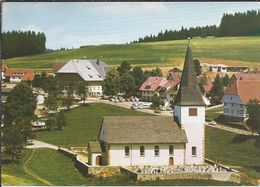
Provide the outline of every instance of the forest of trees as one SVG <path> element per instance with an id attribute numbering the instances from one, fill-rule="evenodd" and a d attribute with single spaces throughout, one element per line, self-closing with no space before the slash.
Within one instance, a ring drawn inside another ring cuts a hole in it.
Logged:
<path id="1" fill-rule="evenodd" d="M 2 58 L 6 59 L 9 58 L 23 56 L 41 53 L 46 51 L 46 47 L 45 45 L 46 41 L 46 37 L 44 33 L 40 33 L 40 32 L 36 33 L 33 31 L 10 31 L 2 33 Z"/>
<path id="2" fill-rule="evenodd" d="M 159 32 L 157 35 L 151 35 L 140 38 L 136 41 L 131 42 L 133 43 L 144 42 L 156 41 L 175 40 L 186 39 L 189 37 L 202 37 L 213 36 L 217 37 L 234 36 L 249 36 L 260 35 L 260 10 L 256 11 L 257 10 L 253 10 L 242 13 L 226 14 L 222 16 L 221 22 L 219 26 L 213 25 L 200 27 L 190 28 L 186 28 L 182 27 L 180 31 L 174 30 L 167 30 Z"/>

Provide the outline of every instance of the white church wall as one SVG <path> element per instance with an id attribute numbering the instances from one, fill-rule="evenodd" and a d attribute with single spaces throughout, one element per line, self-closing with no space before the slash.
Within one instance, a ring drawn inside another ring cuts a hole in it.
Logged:
<path id="1" fill-rule="evenodd" d="M 178 117 L 183 129 L 185 129 L 185 131 L 187 136 L 188 142 L 186 145 L 186 158 L 185 163 L 188 164 L 203 164 L 204 162 L 205 132 L 205 107 L 203 106 L 175 106 L 175 116 L 177 116 Z M 189 108 L 197 108 L 197 116 L 189 116 Z M 196 156 L 192 156 L 192 146 L 196 147 Z"/>
<path id="2" fill-rule="evenodd" d="M 139 145 L 136 144 L 132 145 L 110 145 L 109 154 L 109 165 L 114 166 L 121 166 L 142 165 L 169 165 L 169 158 L 173 156 L 174 164 L 175 165 L 183 165 L 184 163 L 185 148 L 184 144 L 141 144 Z M 160 150 L 159 152 L 159 156 L 155 156 L 154 153 L 154 145 L 158 145 Z M 174 149 L 174 153 L 173 155 L 169 155 L 169 145 L 173 145 Z M 140 156 L 140 146 L 144 146 L 145 148 L 144 156 Z M 127 158 L 125 155 L 125 146 L 129 146 L 130 150 L 129 151 L 129 155 Z"/>

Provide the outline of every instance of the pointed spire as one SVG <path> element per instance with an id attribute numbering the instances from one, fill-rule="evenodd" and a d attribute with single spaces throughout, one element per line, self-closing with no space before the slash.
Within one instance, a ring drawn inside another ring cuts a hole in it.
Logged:
<path id="1" fill-rule="evenodd" d="M 193 61 L 192 52 L 190 42 L 190 38 L 188 38 L 188 43 L 185 60 L 183 70 L 180 86 L 176 97 L 175 103 L 176 105 L 191 106 L 204 106 L 205 104 L 203 100 L 202 96 L 197 80 L 197 78 Z"/>

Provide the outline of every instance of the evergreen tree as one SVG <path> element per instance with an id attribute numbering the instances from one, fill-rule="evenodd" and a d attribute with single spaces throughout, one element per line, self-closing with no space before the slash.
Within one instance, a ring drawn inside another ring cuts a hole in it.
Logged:
<path id="1" fill-rule="evenodd" d="M 220 104 L 224 94 L 223 88 L 223 84 L 221 79 L 219 75 L 220 74 L 217 74 L 214 80 L 212 88 L 210 92 L 211 100 L 210 99 L 211 104 L 216 105 L 216 104 Z"/>
<path id="2" fill-rule="evenodd" d="M 77 87 L 76 94 L 77 92 L 77 94 L 81 99 L 82 100 L 84 101 L 84 105 L 85 103 L 85 102 L 87 95 L 88 92 L 87 85 L 85 82 L 80 82 Z"/>
<path id="3" fill-rule="evenodd" d="M 66 120 L 65 116 L 64 111 L 61 111 L 57 114 L 56 119 L 56 123 L 59 130 L 63 130 L 63 129 L 66 125 Z"/>
<path id="4" fill-rule="evenodd" d="M 193 60 L 196 73 L 197 76 L 201 75 L 202 71 L 202 69 L 200 61 L 197 59 L 195 59 Z"/>
<path id="5" fill-rule="evenodd" d="M 229 78 L 228 74 L 224 74 L 226 75 L 222 78 L 223 86 L 227 86 L 228 84 L 230 79 Z"/>
<path id="6" fill-rule="evenodd" d="M 248 104 L 246 106 L 247 111 L 248 115 L 247 125 L 252 129 L 252 135 L 254 131 L 255 132 L 258 132 L 260 134 L 260 104 L 258 100 L 254 99 L 255 100 L 250 100 Z"/>
<path id="7" fill-rule="evenodd" d="M 120 76 L 121 76 L 126 73 L 130 71 L 131 69 L 131 65 L 126 61 L 124 61 L 124 63 L 123 61 L 117 69 L 117 71 L 118 71 Z"/>
<path id="8" fill-rule="evenodd" d="M 58 107 L 57 98 L 53 95 L 47 95 L 49 96 L 45 99 L 44 104 L 47 109 L 53 113 L 53 112 L 57 111 Z"/>

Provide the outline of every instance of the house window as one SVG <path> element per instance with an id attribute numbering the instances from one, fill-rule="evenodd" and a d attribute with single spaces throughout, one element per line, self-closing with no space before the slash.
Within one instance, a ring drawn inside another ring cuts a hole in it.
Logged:
<path id="1" fill-rule="evenodd" d="M 129 157 L 129 146 L 125 146 L 125 156 L 128 157 Z"/>
<path id="2" fill-rule="evenodd" d="M 174 153 L 174 148 L 171 144 L 169 147 L 169 155 L 173 155 Z"/>
<path id="3" fill-rule="evenodd" d="M 243 105 L 241 103 L 240 108 L 243 108 Z"/>
<path id="4" fill-rule="evenodd" d="M 231 109 L 231 113 L 233 113 L 233 109 Z"/>
<path id="5" fill-rule="evenodd" d="M 154 148 L 154 154 L 155 156 L 159 156 L 159 146 L 156 145 Z"/>
<path id="6" fill-rule="evenodd" d="M 232 100 L 232 96 L 231 95 L 230 100 Z"/>
<path id="7" fill-rule="evenodd" d="M 232 105 L 231 103 L 232 107 L 234 106 L 233 102 Z"/>
<path id="8" fill-rule="evenodd" d="M 197 108 L 189 108 L 189 116 L 197 116 Z"/>
<path id="9" fill-rule="evenodd" d="M 224 106 L 228 105 L 226 104 L 228 103 L 224 102 Z"/>
<path id="10" fill-rule="evenodd" d="M 145 150 L 144 146 L 140 146 L 140 156 L 144 156 L 145 154 Z"/>
<path id="11" fill-rule="evenodd" d="M 192 148 L 192 156 L 196 157 L 197 155 L 197 149 L 194 145 Z"/>

